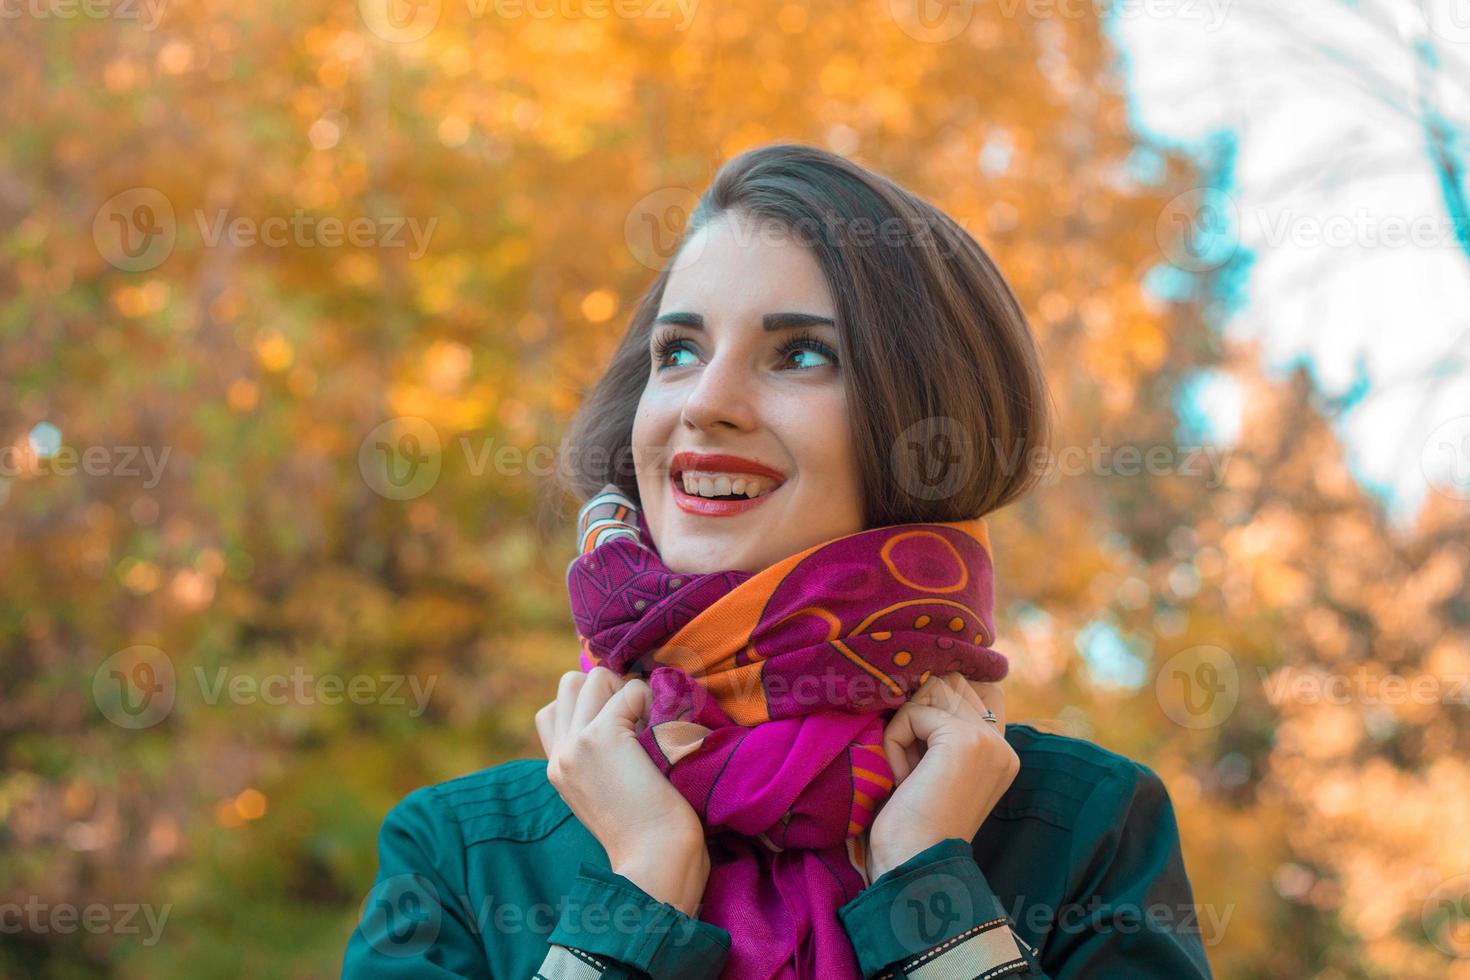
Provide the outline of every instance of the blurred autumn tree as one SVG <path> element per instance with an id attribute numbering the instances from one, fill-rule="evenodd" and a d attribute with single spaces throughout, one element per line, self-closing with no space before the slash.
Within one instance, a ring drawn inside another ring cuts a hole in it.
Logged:
<path id="1" fill-rule="evenodd" d="M 312 2 L 241 5 L 209 1 L 99 17 L 23 12 L 0 30 L 0 447 L 8 447 L 0 501 L 0 904 L 143 903 L 169 915 L 159 935 L 27 926 L 0 943 L 0 975 L 49 977 L 333 976 L 375 866 L 375 832 L 386 808 L 414 787 L 536 751 L 530 716 L 575 657 L 562 588 L 568 535 L 538 535 L 538 469 L 676 235 L 686 207 L 728 155 L 769 140 L 812 141 L 852 156 L 937 201 L 992 250 L 1022 296 L 1044 345 L 1061 417 L 1060 447 L 1177 447 L 1179 390 L 1203 368 L 1227 370 L 1248 387 L 1248 412 L 1217 487 L 1199 458 L 1155 476 L 1102 465 L 1064 474 L 995 519 L 1003 648 L 1012 655 L 1014 714 L 1113 747 L 1158 769 L 1174 793 L 1212 962 L 1227 977 L 1448 975 L 1457 948 L 1419 918 L 1432 888 L 1470 869 L 1470 854 L 1435 831 L 1470 817 L 1464 719 L 1439 708 L 1284 704 L 1266 696 L 1272 670 L 1357 664 L 1402 674 L 1468 672 L 1465 510 L 1438 499 L 1411 541 L 1397 542 L 1348 472 L 1305 387 L 1268 381 L 1207 326 L 1216 271 L 1163 302 L 1141 284 L 1170 258 L 1169 203 L 1201 176 L 1134 141 L 1113 52 L 1094 18 L 1005 16 L 1006 5 L 948 7 L 937 21 L 905 1 L 698 4 L 642 6 L 642 17 L 500 15 L 485 3 L 429 3 L 409 10 Z M 172 707 L 145 727 L 127 728 L 104 689 L 144 668 L 172 667 Z M 379 442 L 422 456 L 430 479 L 403 487 L 372 469 Z M 218 230 L 235 220 L 296 224 L 273 244 Z M 106 450 L 106 472 L 60 472 L 58 450 Z M 363 679 L 375 697 L 327 704 L 321 678 Z M 157 480 L 122 465 L 122 446 L 168 455 Z M 266 704 L 266 679 L 306 676 L 306 692 Z M 1171 684 L 1175 674 L 1214 684 L 1202 710 Z M 331 243 L 325 219 L 368 222 L 356 240 Z M 384 678 L 408 678 L 430 694 L 420 715 L 406 684 L 393 701 Z M 126 248 L 144 230 L 163 231 L 155 252 Z"/>

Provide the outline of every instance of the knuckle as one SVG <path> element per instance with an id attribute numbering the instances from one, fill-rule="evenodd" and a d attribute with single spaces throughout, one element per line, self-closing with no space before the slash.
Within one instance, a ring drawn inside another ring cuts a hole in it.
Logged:
<path id="1" fill-rule="evenodd" d="M 956 736 L 965 750 L 969 752 L 980 753 L 986 749 L 986 740 L 985 733 L 979 729 L 972 726 L 964 726 Z"/>
<path id="2" fill-rule="evenodd" d="M 595 733 L 590 726 L 576 733 L 571 740 L 569 755 L 573 758 L 578 759 L 584 758 L 593 754 L 598 746 L 598 741 Z"/>
<path id="3" fill-rule="evenodd" d="M 579 775 L 581 770 L 575 753 L 563 749 L 557 753 L 556 763 L 557 773 L 557 779 L 561 787 L 565 787 Z"/>

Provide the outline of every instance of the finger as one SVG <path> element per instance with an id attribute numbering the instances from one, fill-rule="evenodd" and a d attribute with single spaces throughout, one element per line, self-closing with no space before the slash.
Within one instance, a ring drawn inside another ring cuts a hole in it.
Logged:
<path id="1" fill-rule="evenodd" d="M 950 722 L 953 716 L 934 705 L 920 703 L 911 700 L 898 709 L 885 729 L 883 741 L 883 750 L 895 775 L 895 783 L 900 782 L 909 775 L 916 764 L 907 750 L 916 747 L 916 742 L 925 741 L 944 724 Z"/>
<path id="2" fill-rule="evenodd" d="M 600 725 L 605 724 L 629 731 L 637 731 L 639 721 L 646 721 L 651 703 L 651 690 L 648 684 L 640 679 L 632 679 L 621 685 L 620 689 L 609 699 L 595 718 L 594 723 Z"/>
<path id="3" fill-rule="evenodd" d="M 942 675 L 931 675 L 910 697 L 906 703 L 929 706 L 941 711 L 947 711 L 957 696 L 948 687 Z M 922 741 L 912 740 L 902 746 L 903 761 L 899 769 L 910 772 L 922 758 L 927 747 Z"/>
<path id="4" fill-rule="evenodd" d="M 594 667 L 586 676 L 586 680 L 578 694 L 573 710 L 570 732 L 574 734 L 581 731 L 593 720 L 612 696 L 616 693 L 618 677 L 610 670 L 603 667 Z"/>
<path id="5" fill-rule="evenodd" d="M 934 705 L 956 716 L 967 717 L 968 702 L 961 690 L 964 680 L 963 676 L 954 671 L 937 677 L 939 683 L 936 689 L 936 699 Z"/>
<path id="6" fill-rule="evenodd" d="M 554 726 L 555 745 L 561 744 L 570 731 L 573 711 L 579 691 L 586 680 L 586 675 L 579 671 L 568 671 L 561 676 L 555 703 Z"/>
<path id="7" fill-rule="evenodd" d="M 894 717 L 885 729 L 882 744 L 882 749 L 893 774 L 895 787 L 901 783 L 917 764 L 911 760 L 907 751 L 912 743 L 904 741 L 905 735 L 896 728 L 894 723 L 899 716 L 896 711 Z"/>
<path id="8" fill-rule="evenodd" d="M 546 704 L 535 713 L 534 718 L 535 729 L 542 747 L 543 754 L 550 759 L 555 743 L 555 722 L 554 717 L 557 704 L 553 701 Z"/>
<path id="9" fill-rule="evenodd" d="M 1006 727 L 1006 706 L 1004 689 L 1001 685 L 993 683 L 976 683 L 973 688 L 976 695 L 981 701 L 983 706 L 993 713 L 997 719 L 993 726 L 1000 734 L 1004 734 Z"/>
<path id="10" fill-rule="evenodd" d="M 983 717 L 987 709 L 984 702 L 973 686 L 973 682 L 957 672 L 949 676 L 952 684 L 963 704 L 963 716 L 979 723 L 983 721 Z"/>
<path id="11" fill-rule="evenodd" d="M 934 674 L 919 687 L 909 699 L 909 703 L 914 703 L 930 705 L 946 710 L 950 710 L 956 695 L 946 682 L 943 675 Z"/>
<path id="12" fill-rule="evenodd" d="M 983 716 L 985 709 L 979 698 L 970 687 L 967 679 L 956 671 L 945 675 L 945 681 L 953 695 L 953 707 L 950 712 L 959 718 L 976 725 L 983 724 Z"/>

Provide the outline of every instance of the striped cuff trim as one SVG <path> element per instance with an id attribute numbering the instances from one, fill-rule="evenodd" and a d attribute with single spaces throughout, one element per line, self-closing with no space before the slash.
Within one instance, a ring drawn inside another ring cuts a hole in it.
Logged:
<path id="1" fill-rule="evenodd" d="M 1027 964 L 1005 919 L 999 918 L 975 926 L 899 965 L 897 974 L 915 980 L 990 980 L 1025 968 Z"/>
<path id="2" fill-rule="evenodd" d="M 597 958 L 580 950 L 553 944 L 549 949 L 547 956 L 539 968 L 533 980 L 598 980 L 604 975 L 607 964 Z"/>

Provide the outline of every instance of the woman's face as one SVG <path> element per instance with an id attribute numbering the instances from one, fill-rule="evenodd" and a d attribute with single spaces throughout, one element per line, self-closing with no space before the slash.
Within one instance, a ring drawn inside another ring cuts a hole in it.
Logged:
<path id="1" fill-rule="evenodd" d="M 635 417 L 632 439 L 643 512 L 666 566 L 679 572 L 758 571 L 809 546 L 863 529 L 859 479 L 837 349 L 834 303 L 817 262 L 792 236 L 764 236 L 742 215 L 727 212 L 693 235 L 669 278 L 650 340 L 651 371 Z"/>

